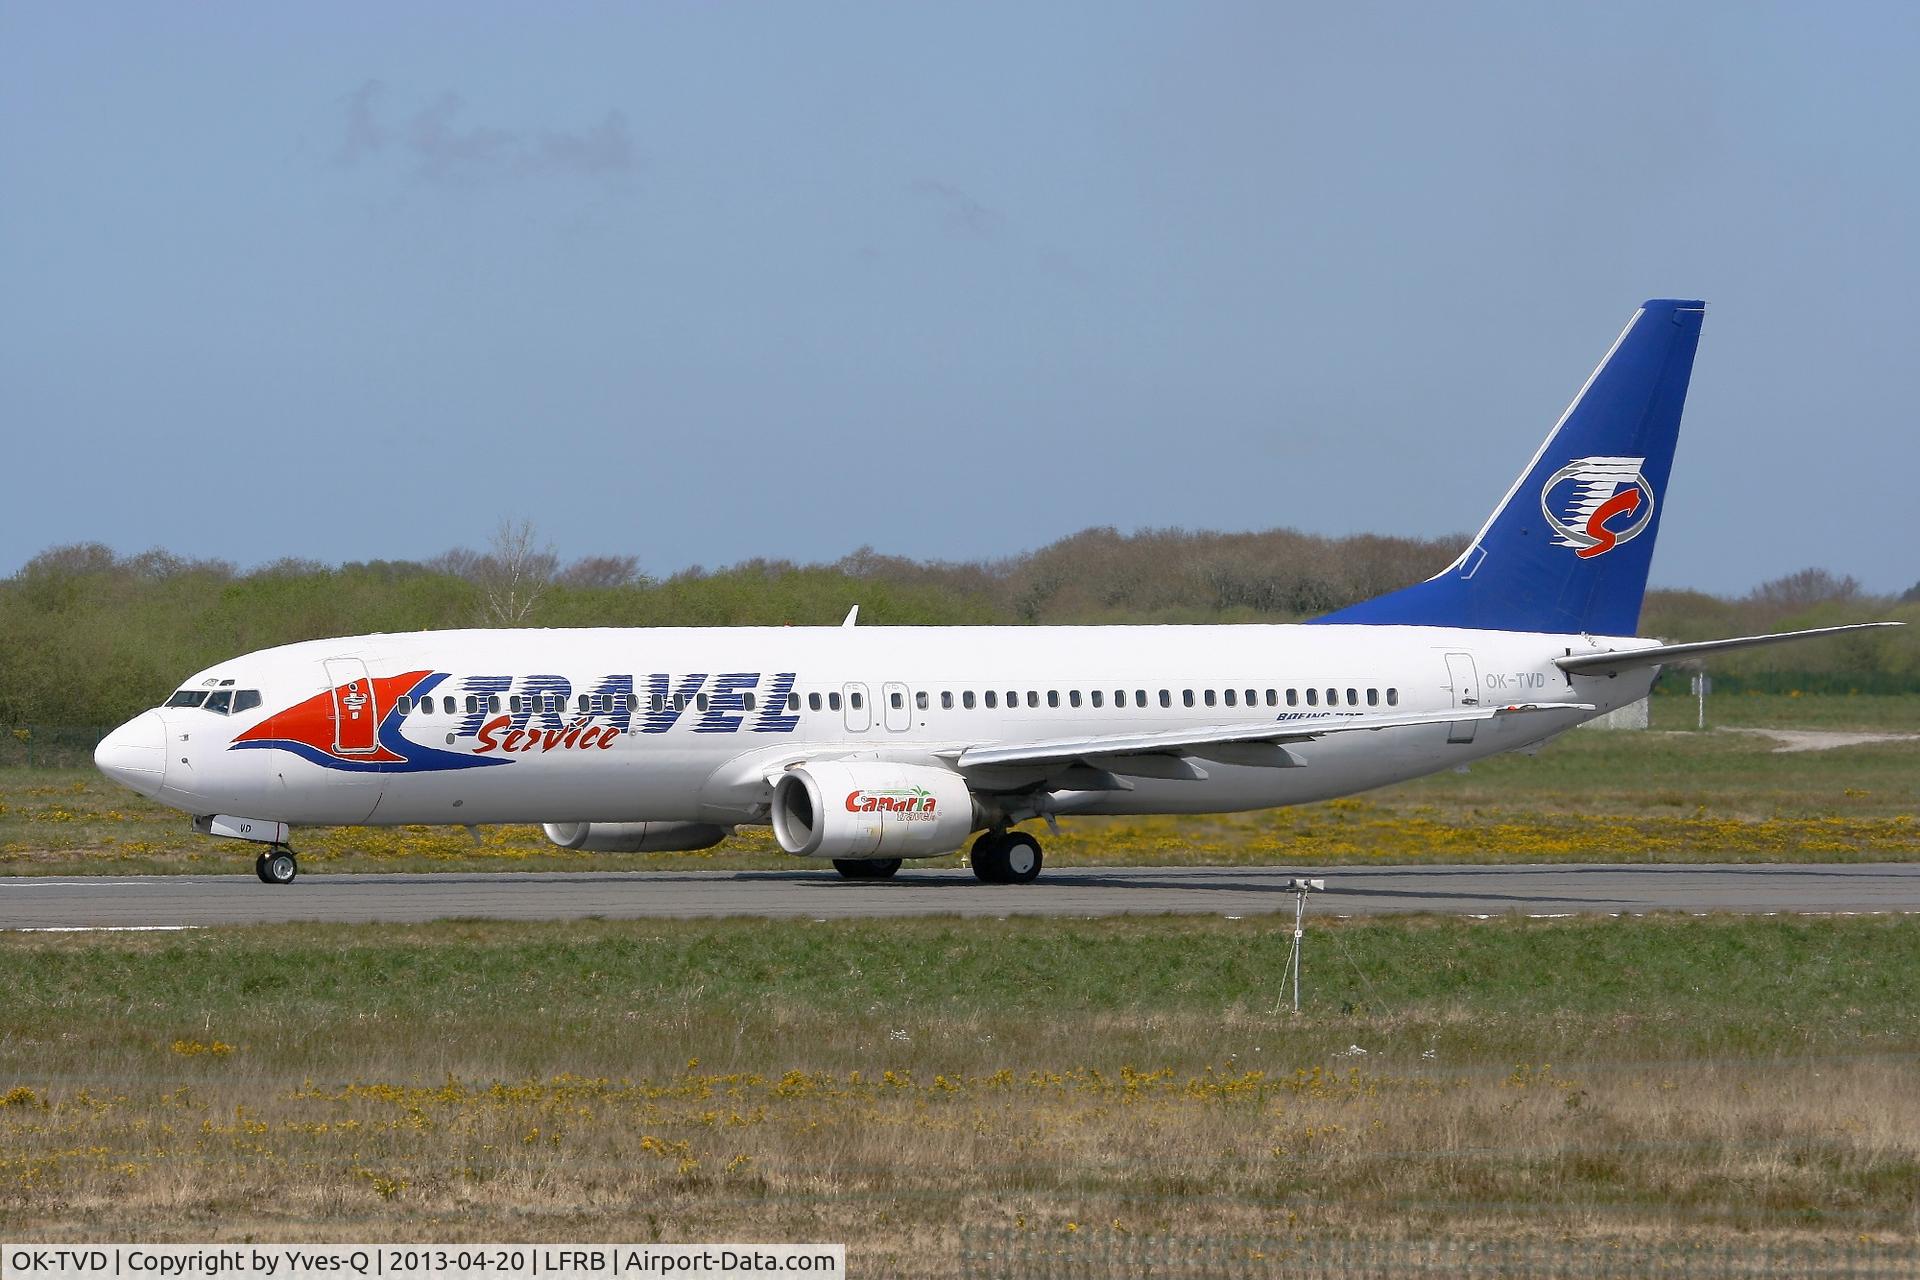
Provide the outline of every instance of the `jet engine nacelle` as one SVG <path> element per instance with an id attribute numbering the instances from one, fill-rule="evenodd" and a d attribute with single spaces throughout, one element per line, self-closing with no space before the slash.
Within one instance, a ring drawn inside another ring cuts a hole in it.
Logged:
<path id="1" fill-rule="evenodd" d="M 772 804 L 772 825 L 779 844 L 789 854 L 842 859 L 934 857 L 960 849 L 977 825 L 971 793 L 962 777 L 937 767 L 871 762 L 828 762 L 797 765 L 779 776 Z"/>
<path id="2" fill-rule="evenodd" d="M 541 828 L 548 839 L 562 848 L 595 852 L 661 852 L 696 850 L 711 847 L 731 834 L 731 828 L 707 823 L 658 821 L 629 823 L 547 823 Z"/>

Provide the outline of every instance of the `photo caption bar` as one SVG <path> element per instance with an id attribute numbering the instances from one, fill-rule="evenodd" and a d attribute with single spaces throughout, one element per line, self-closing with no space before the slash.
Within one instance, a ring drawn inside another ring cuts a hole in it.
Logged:
<path id="1" fill-rule="evenodd" d="M 845 1244 L 729 1243 L 683 1245 L 623 1244 L 310 1245 L 252 1244 L 6 1244 L 0 1247 L 0 1280 L 62 1280 L 73 1277 L 143 1280 L 221 1280 L 230 1276 L 279 1280 L 444 1280 L 448 1277 L 473 1276 L 497 1280 L 530 1280 L 535 1277 L 577 1277 L 590 1278 L 757 1275 L 845 1276 Z"/>

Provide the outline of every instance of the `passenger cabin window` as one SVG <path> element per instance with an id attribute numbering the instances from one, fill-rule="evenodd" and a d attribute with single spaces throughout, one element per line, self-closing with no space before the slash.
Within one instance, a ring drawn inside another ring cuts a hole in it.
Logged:
<path id="1" fill-rule="evenodd" d="M 817 692 L 808 694 L 808 706 L 809 710 L 817 712 L 821 710 L 822 706 L 822 696 Z"/>
<path id="2" fill-rule="evenodd" d="M 395 706 L 396 711 L 403 716 L 411 713 L 413 704 L 411 696 L 403 695 L 396 699 Z"/>
<path id="3" fill-rule="evenodd" d="M 489 713 L 498 713 L 501 708 L 501 702 L 498 695 L 491 695 L 487 697 L 486 702 Z"/>
<path id="4" fill-rule="evenodd" d="M 963 691 L 961 699 L 963 708 L 970 710 L 975 708 L 975 695 L 973 691 Z"/>
<path id="5" fill-rule="evenodd" d="M 828 705 L 830 710 L 837 711 L 841 710 L 841 694 L 837 692 L 832 692 L 828 694 Z"/>
<path id="6" fill-rule="evenodd" d="M 1217 705 L 1217 698 L 1214 690 L 1209 689 L 1204 691 L 1203 698 L 1204 704 L 1209 707 Z"/>
<path id="7" fill-rule="evenodd" d="M 849 694 L 849 702 L 851 709 L 858 710 L 863 708 L 864 704 L 864 694 L 858 691 L 854 691 Z"/>
<path id="8" fill-rule="evenodd" d="M 1037 691 L 1029 690 L 1027 693 L 1027 707 L 1037 709 L 1039 705 L 1039 697 Z"/>
<path id="9" fill-rule="evenodd" d="M 954 703 L 954 697 L 952 691 L 942 691 L 941 696 L 941 706 L 943 710 L 949 710 L 953 709 Z"/>
<path id="10" fill-rule="evenodd" d="M 997 695 L 996 691 L 989 690 L 984 693 L 984 704 L 987 709 L 997 709 Z"/>
<path id="11" fill-rule="evenodd" d="M 1270 688 L 1265 691 L 1265 704 L 1269 707 L 1273 707 L 1278 705 L 1278 690 Z"/>
<path id="12" fill-rule="evenodd" d="M 915 698 L 916 709 L 923 711 L 929 709 L 930 703 L 929 693 L 922 691 L 916 691 Z"/>
<path id="13" fill-rule="evenodd" d="M 1397 688 L 1389 688 L 1387 691 L 1387 705 L 1392 706 L 1397 706 L 1399 701 Z"/>
<path id="14" fill-rule="evenodd" d="M 1226 706 L 1231 707 L 1236 706 L 1236 691 L 1232 689 L 1224 690 L 1224 702 Z M 1251 697 L 1249 701 L 1251 704 Z"/>
<path id="15" fill-rule="evenodd" d="M 1046 701 L 1049 708 L 1058 708 L 1060 705 L 1060 696 L 1058 690 L 1048 690 L 1046 696 Z"/>
<path id="16" fill-rule="evenodd" d="M 688 704 L 687 694 L 681 693 L 673 695 L 672 702 L 674 710 L 683 712 L 686 708 Z"/>
<path id="17" fill-rule="evenodd" d="M 1091 691 L 1089 695 L 1091 706 L 1096 709 L 1102 707 L 1104 694 L 1102 690 L 1095 689 Z"/>
<path id="18" fill-rule="evenodd" d="M 183 689 L 172 695 L 162 706 L 169 708 L 188 708 L 201 706 L 209 696 L 205 690 L 193 690 Z"/>
<path id="19" fill-rule="evenodd" d="M 1359 705 L 1359 700 L 1358 691 L 1354 688 L 1347 688 L 1346 693 L 1347 704 L 1350 706 L 1355 706 Z"/>
<path id="20" fill-rule="evenodd" d="M 1068 702 L 1071 707 L 1077 708 L 1082 705 L 1082 699 L 1080 691 L 1076 690 L 1071 690 L 1068 695 Z"/>
<path id="21" fill-rule="evenodd" d="M 1169 708 L 1171 705 L 1171 696 L 1169 690 L 1163 689 L 1159 691 L 1159 703 L 1162 708 Z"/>
<path id="22" fill-rule="evenodd" d="M 744 710 L 749 711 L 753 711 L 756 709 L 757 701 L 755 693 L 749 691 L 742 694 L 742 705 Z"/>
<path id="23" fill-rule="evenodd" d="M 1309 706 L 1318 706 L 1318 690 L 1310 688 L 1306 690 L 1306 704 Z"/>
<path id="24" fill-rule="evenodd" d="M 1134 691 L 1134 706 L 1142 708 L 1146 708 L 1148 705 L 1147 692 L 1141 688 Z M 1162 699 L 1165 706 L 1165 695 L 1163 690 Z"/>
<path id="25" fill-rule="evenodd" d="M 1326 690 L 1326 703 L 1330 706 L 1338 705 L 1338 693 L 1337 689 L 1330 688 Z"/>
<path id="26" fill-rule="evenodd" d="M 892 691 L 889 695 L 889 703 L 891 708 L 896 710 L 903 709 L 905 704 L 903 694 L 898 691 Z"/>
<path id="27" fill-rule="evenodd" d="M 1377 706 L 1379 702 L 1379 692 L 1377 688 L 1368 688 L 1366 692 L 1367 694 L 1367 705 L 1372 706 Z"/>
<path id="28" fill-rule="evenodd" d="M 466 709 L 467 713 L 472 714 L 479 712 L 479 703 L 476 695 L 467 695 L 465 699 Z"/>
<path id="29" fill-rule="evenodd" d="M 698 711 L 704 712 L 709 709 L 710 701 L 710 696 L 703 692 L 696 695 L 695 704 Z"/>
<path id="30" fill-rule="evenodd" d="M 666 699 L 664 695 L 655 693 L 649 696 L 649 710 L 656 713 L 663 712 L 666 707 Z"/>
<path id="31" fill-rule="evenodd" d="M 1299 701 L 1298 696 L 1298 690 L 1290 688 L 1286 692 L 1286 702 L 1288 706 L 1297 706 Z"/>
<path id="32" fill-rule="evenodd" d="M 260 707 L 262 700 L 260 692 L 256 690 L 240 690 L 234 695 L 233 710 L 236 713 Z"/>
<path id="33" fill-rule="evenodd" d="M 1182 690 L 1182 697 L 1183 705 L 1187 707 L 1193 707 L 1195 704 L 1195 697 L 1193 689 Z"/>

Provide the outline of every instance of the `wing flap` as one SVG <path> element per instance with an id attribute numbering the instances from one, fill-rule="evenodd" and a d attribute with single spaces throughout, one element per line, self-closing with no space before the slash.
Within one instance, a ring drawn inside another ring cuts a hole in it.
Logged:
<path id="1" fill-rule="evenodd" d="M 1589 704 L 1550 703 L 1484 707 L 1465 707 L 1436 712 L 1390 715 L 1320 716 L 1296 720 L 1185 729 L 1155 734 L 1104 735 L 977 747 L 940 753 L 963 772 L 1018 766 L 1080 765 L 1118 775 L 1162 777 L 1193 777 L 1193 773 L 1170 771 L 1167 762 L 1190 756 L 1232 764 L 1259 764 L 1268 767 L 1302 767 L 1306 761 L 1284 747 L 1336 734 L 1495 719 L 1526 714 L 1591 712 L 1597 708 Z M 1279 749 L 1270 753 L 1258 750 L 1264 745 Z"/>

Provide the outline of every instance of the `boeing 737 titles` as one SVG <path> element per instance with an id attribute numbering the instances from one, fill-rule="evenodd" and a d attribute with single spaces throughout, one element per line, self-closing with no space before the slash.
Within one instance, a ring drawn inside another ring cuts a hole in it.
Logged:
<path id="1" fill-rule="evenodd" d="M 1635 636 L 1703 314 L 1699 301 L 1650 300 L 1637 311 L 1467 549 L 1434 578 L 1303 625 L 470 630 L 371 635 L 294 644 L 238 657 L 201 672 L 100 742 L 95 761 L 108 777 L 191 816 L 200 831 L 259 843 L 258 877 L 286 885 L 299 873 L 288 832 L 296 824 L 538 824 L 564 848 L 611 851 L 698 849 L 718 843 L 740 824 L 769 824 L 786 853 L 830 860 L 849 879 L 891 877 L 905 860 L 952 853 L 972 841 L 971 868 L 988 883 L 1032 882 L 1043 866 L 1040 842 L 1018 824 L 1076 814 L 1192 814 L 1270 808 L 1341 796 L 1533 745 L 1647 695 L 1663 664 L 1891 622 L 1668 646 Z"/>

